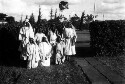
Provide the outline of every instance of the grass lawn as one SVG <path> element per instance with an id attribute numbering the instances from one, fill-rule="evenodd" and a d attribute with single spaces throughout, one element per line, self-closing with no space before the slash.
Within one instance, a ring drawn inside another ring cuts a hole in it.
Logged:
<path id="1" fill-rule="evenodd" d="M 33 69 L 29 70 L 25 68 L 9 67 L 1 66 L 0 69 L 0 84 L 89 84 L 86 78 L 79 68 L 80 67 L 76 66 L 75 62 L 67 62 L 67 60 L 64 64 L 60 65 L 52 65 L 49 67 L 39 66 L 35 69 Z"/>
<path id="2" fill-rule="evenodd" d="M 26 68 L 12 67 L 4 66 L 0 66 L 0 84 L 89 84 L 89 83 L 86 78 L 86 77 L 79 67 L 78 67 L 74 61 L 72 62 L 65 62 L 64 64 L 60 65 L 52 65 L 49 67 L 37 66 L 39 67 L 35 69 L 27 70 Z M 77 35 L 78 37 L 76 45 L 77 52 L 77 56 L 86 57 L 91 56 L 89 55 L 93 56 L 90 51 L 91 50 L 89 42 L 90 42 L 90 35 L 88 31 L 77 31 Z M 123 55 L 115 57 L 97 57 L 95 58 L 102 62 L 106 65 L 110 67 L 111 69 L 116 71 L 120 74 L 125 77 L 124 73 L 125 69 L 125 56 Z M 10 58 L 12 58 L 7 56 L 10 55 L 4 51 L 4 55 L 6 54 L 6 55 L 4 58 L 8 57 L 10 60 Z M 15 60 L 11 60 L 12 64 L 16 63 Z M 19 54 L 15 54 L 14 52 L 13 57 L 15 57 Z M 18 60 L 16 60 L 17 62 L 18 64 Z M 16 65 L 18 65 L 17 63 Z"/>
<path id="3" fill-rule="evenodd" d="M 125 54 L 123 55 L 112 57 L 96 57 L 96 59 L 100 61 L 107 66 L 108 66 L 114 71 L 121 75 L 121 76 L 125 77 Z"/>
<path id="4" fill-rule="evenodd" d="M 86 78 L 86 77 L 83 72 L 82 74 L 81 68 L 78 67 L 75 63 L 76 62 L 65 62 L 64 64 L 60 65 L 52 65 L 49 67 L 38 66 L 38 68 L 34 69 L 28 70 L 25 68 L 17 67 L 23 65 L 21 61 L 20 63 L 19 51 L 18 53 L 16 46 L 14 47 L 15 42 L 11 42 L 6 46 L 1 47 L 0 50 L 0 65 L 0 84 L 89 84 L 89 83 Z M 80 46 L 83 41 L 82 40 L 90 40 L 84 35 L 82 38 L 82 33 L 84 32 L 79 32 L 79 34 L 81 34 L 81 41 L 78 46 Z M 1 45 L 5 45 L 6 40 L 4 41 L 2 41 Z M 5 66 L 5 65 L 9 65 L 10 66 Z M 87 35 L 89 35 L 90 34 L 85 34 Z M 79 41 L 79 38 L 78 39 Z M 12 43 L 14 44 L 11 44 Z M 83 44 L 84 46 L 84 43 Z"/>

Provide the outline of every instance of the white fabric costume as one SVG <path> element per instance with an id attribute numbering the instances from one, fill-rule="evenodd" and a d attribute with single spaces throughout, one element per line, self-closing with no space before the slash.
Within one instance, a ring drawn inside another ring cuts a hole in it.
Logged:
<path id="1" fill-rule="evenodd" d="M 56 44 L 56 64 L 62 64 L 63 61 L 64 63 L 65 58 L 64 53 L 63 55 L 64 49 L 64 45 L 65 47 L 64 42 L 60 41 L 62 42 Z"/>
<path id="2" fill-rule="evenodd" d="M 56 33 L 53 33 L 51 30 L 49 33 L 50 37 L 50 44 L 54 44 L 55 46 L 57 37 Z"/>
<path id="3" fill-rule="evenodd" d="M 21 59 L 22 57 L 24 61 L 25 60 L 27 59 L 26 56 L 26 46 L 29 41 L 29 38 L 34 38 L 34 34 L 33 29 L 30 23 L 28 21 L 29 27 L 22 27 L 20 30 L 19 36 L 19 40 L 21 40 L 21 43 L 19 47 L 19 51 L 23 52 L 22 53 Z"/>
<path id="4" fill-rule="evenodd" d="M 36 33 L 35 36 L 35 41 L 38 42 L 42 42 L 42 38 L 45 37 L 46 37 L 44 33 Z"/>
<path id="5" fill-rule="evenodd" d="M 45 42 L 41 42 L 39 45 L 40 52 L 40 56 L 42 63 L 41 61 L 41 65 L 46 66 L 50 66 L 50 62 L 51 52 L 52 47 L 49 43 Z"/>
<path id="6" fill-rule="evenodd" d="M 38 49 L 39 51 L 38 46 L 37 44 L 31 44 L 30 41 L 27 45 L 27 52 L 26 52 L 28 59 L 28 65 L 27 66 L 30 70 L 32 68 L 36 68 L 38 65 L 38 63 L 40 59 Z"/>
<path id="7" fill-rule="evenodd" d="M 29 22 L 28 22 L 30 26 L 28 27 L 22 27 L 20 30 L 19 37 L 19 41 L 20 39 L 23 43 L 23 47 L 24 46 L 29 42 L 29 38 L 34 38 L 34 34 L 33 29 Z"/>
<path id="8" fill-rule="evenodd" d="M 75 55 L 76 54 L 75 45 L 75 44 L 77 37 L 75 29 L 75 28 L 72 24 L 73 32 L 72 37 L 71 42 L 72 40 L 72 55 Z"/>
<path id="9" fill-rule="evenodd" d="M 65 49 L 64 54 L 67 55 L 75 55 L 76 53 L 75 49 L 75 45 L 76 39 L 73 39 L 74 36 L 76 36 L 76 33 L 74 29 L 72 28 L 64 28 L 63 36 L 65 39 Z"/>
<path id="10" fill-rule="evenodd" d="M 63 34 L 64 39 L 65 37 L 65 49 L 64 54 L 67 55 L 72 55 L 71 46 L 71 41 L 72 33 L 72 29 L 70 28 L 65 28 Z"/>

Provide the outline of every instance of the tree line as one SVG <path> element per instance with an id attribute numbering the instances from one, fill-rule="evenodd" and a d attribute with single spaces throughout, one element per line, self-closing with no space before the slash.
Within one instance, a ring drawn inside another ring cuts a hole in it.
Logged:
<path id="1" fill-rule="evenodd" d="M 51 24 L 49 25 L 53 24 L 57 24 L 61 21 L 58 20 L 63 17 L 65 19 L 66 19 L 68 18 L 64 17 L 65 16 L 61 14 L 57 16 L 57 8 L 54 13 L 53 9 L 51 9 L 50 12 L 50 19 L 47 21 L 46 19 L 42 19 L 41 11 L 39 11 L 38 19 L 39 20 L 35 21 L 35 17 L 33 13 L 30 15 L 29 20 L 29 21 L 33 27 L 37 29 L 39 27 L 40 28 L 44 26 L 46 26 L 46 24 Z M 70 22 L 72 22 L 72 23 L 75 27 L 75 28 L 80 30 L 89 29 L 89 23 L 91 23 L 93 21 L 94 15 L 90 14 L 89 16 L 89 14 L 85 14 L 85 10 L 84 13 L 83 11 L 81 17 L 77 16 L 77 14 L 74 14 L 74 16 L 70 17 Z M 3 21 L 4 20 L 11 24 L 11 23 L 15 22 L 15 18 L 13 16 L 9 16 L 3 13 L 0 13 L 0 21 Z M 21 18 L 20 22 L 22 25 L 23 22 Z M 27 15 L 26 18 L 28 17 Z"/>

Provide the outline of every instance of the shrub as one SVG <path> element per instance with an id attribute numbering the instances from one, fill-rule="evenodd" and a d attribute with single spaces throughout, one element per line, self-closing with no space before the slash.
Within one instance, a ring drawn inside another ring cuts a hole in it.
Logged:
<path id="1" fill-rule="evenodd" d="M 125 29 L 124 26 L 125 28 L 125 21 L 121 20 L 117 20 L 119 21 L 102 21 L 100 22 L 98 21 L 90 23 L 90 40 L 91 38 L 90 44 L 93 49 L 94 51 L 95 49 L 96 55 L 97 56 L 115 56 L 119 54 L 122 54 L 125 46 L 124 43 L 125 32 L 124 34 Z"/>

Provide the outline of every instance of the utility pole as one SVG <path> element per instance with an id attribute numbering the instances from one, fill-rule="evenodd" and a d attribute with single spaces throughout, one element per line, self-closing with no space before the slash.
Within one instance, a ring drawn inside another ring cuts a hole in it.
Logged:
<path id="1" fill-rule="evenodd" d="M 103 22 L 104 20 L 104 12 L 103 14 Z"/>
<path id="2" fill-rule="evenodd" d="M 94 3 L 94 22 L 95 20 L 95 1 Z"/>

